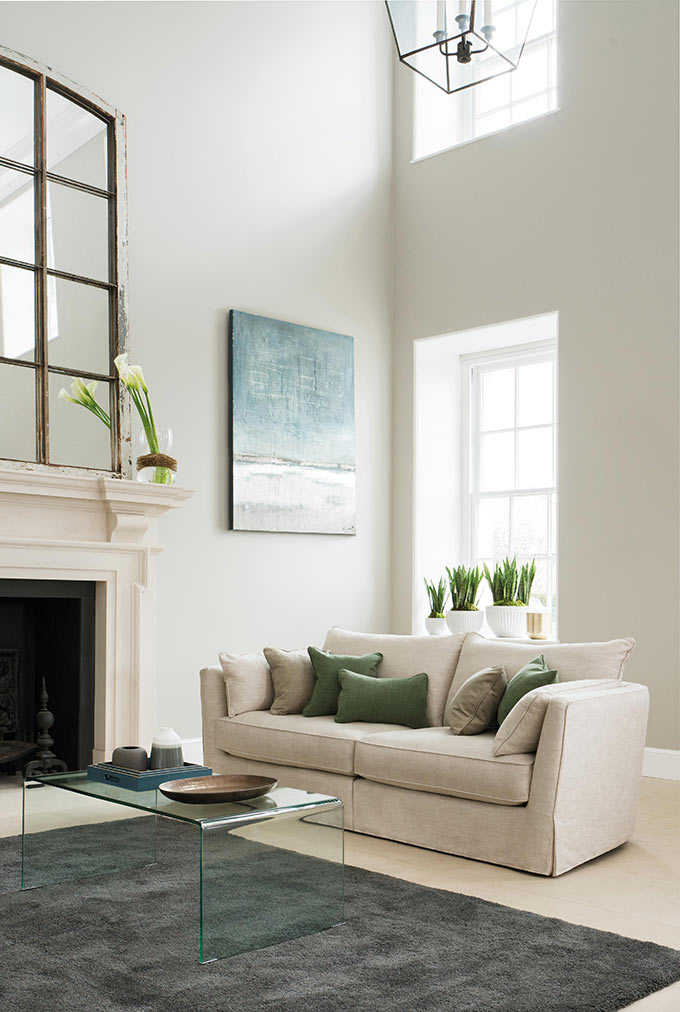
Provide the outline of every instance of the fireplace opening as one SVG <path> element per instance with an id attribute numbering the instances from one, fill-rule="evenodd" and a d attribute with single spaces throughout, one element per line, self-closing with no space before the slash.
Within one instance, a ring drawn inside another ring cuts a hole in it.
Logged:
<path id="1" fill-rule="evenodd" d="M 64 761 L 70 770 L 84 769 L 92 760 L 94 733 L 95 583 L 91 582 L 0 579 L 0 740 L 37 740 L 36 715 L 41 706 L 41 690 L 43 679 L 49 699 L 47 706 L 55 718 L 50 733 L 54 740 L 52 750 L 57 758 Z M 28 756 L 0 765 L 0 771 L 11 772 L 14 768 L 21 769 L 35 756 Z"/>

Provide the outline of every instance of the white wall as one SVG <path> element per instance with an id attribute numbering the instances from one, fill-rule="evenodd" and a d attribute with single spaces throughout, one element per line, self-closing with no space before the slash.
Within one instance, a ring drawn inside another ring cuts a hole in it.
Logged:
<path id="1" fill-rule="evenodd" d="M 395 276 L 394 485 L 394 614 L 399 630 L 408 631 L 411 618 L 411 555 L 397 550 L 413 538 L 413 342 L 417 339 L 553 311 L 559 311 L 559 618 L 561 639 L 576 641 L 632 635 L 639 641 L 626 676 L 649 684 L 652 700 L 648 744 L 666 749 L 680 746 L 678 651 L 678 406 L 677 3 L 673 0 L 598 2 L 559 3 L 560 112 L 411 165 L 411 71 L 399 66 L 395 72 L 397 234 Z M 651 7 L 655 23 L 653 56 L 633 59 Z"/>
<path id="2" fill-rule="evenodd" d="M 197 490 L 188 506 L 161 521 L 159 664 L 159 722 L 172 724 L 184 738 L 199 735 L 198 667 L 216 661 L 218 650 L 249 651 L 269 644 L 293 648 L 321 642 L 330 623 L 374 630 L 389 625 L 390 445 L 389 216 L 391 192 L 391 39 L 381 3 L 64 3 L 3 3 L 3 44 L 50 65 L 119 107 L 128 117 L 130 213 L 131 360 L 141 362 L 150 383 L 157 420 L 173 428 L 182 484 Z M 231 307 L 355 336 L 358 504 L 358 537 L 227 532 L 227 311 Z"/>

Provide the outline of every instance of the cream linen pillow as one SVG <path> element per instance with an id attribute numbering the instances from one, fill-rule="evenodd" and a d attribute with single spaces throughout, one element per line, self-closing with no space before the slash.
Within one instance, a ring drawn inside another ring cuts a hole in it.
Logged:
<path id="1" fill-rule="evenodd" d="M 504 694 L 507 684 L 507 678 L 504 667 L 500 665 L 483 669 L 475 674 L 464 683 L 452 699 L 447 704 L 445 712 L 445 723 L 449 725 L 455 735 L 467 735 L 478 734 L 486 730 L 495 718 L 499 703 Z"/>
<path id="2" fill-rule="evenodd" d="M 270 710 L 271 714 L 281 715 L 301 713 L 304 707 L 310 700 L 316 681 L 316 676 L 307 650 L 289 651 L 272 648 L 264 648 L 264 655 L 270 667 L 273 686 L 274 697 Z"/>
<path id="3" fill-rule="evenodd" d="M 233 717 L 244 712 L 270 709 L 273 699 L 273 688 L 270 668 L 263 653 L 239 655 L 222 652 L 219 657 L 225 679 L 228 716 Z"/>
<path id="4" fill-rule="evenodd" d="M 620 687 L 622 682 L 612 679 L 584 679 L 538 687 L 528 692 L 519 700 L 502 723 L 496 735 L 494 745 L 494 756 L 534 753 L 538 747 L 543 724 L 549 703 L 554 696 L 577 691 Z"/>

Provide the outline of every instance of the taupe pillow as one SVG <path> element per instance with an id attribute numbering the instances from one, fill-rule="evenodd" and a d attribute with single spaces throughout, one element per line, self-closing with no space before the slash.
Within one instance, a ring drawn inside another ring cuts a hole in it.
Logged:
<path id="1" fill-rule="evenodd" d="M 272 648 L 264 648 L 264 654 L 270 668 L 273 685 L 274 697 L 270 710 L 271 714 L 280 715 L 300 713 L 311 697 L 316 681 L 314 670 L 307 650 L 289 651 Z"/>
<path id="2" fill-rule="evenodd" d="M 499 703 L 507 686 L 507 677 L 503 664 L 482 669 L 468 679 L 459 689 L 447 705 L 445 713 L 445 720 L 454 734 L 461 735 L 477 734 L 483 732 L 495 718 Z"/>

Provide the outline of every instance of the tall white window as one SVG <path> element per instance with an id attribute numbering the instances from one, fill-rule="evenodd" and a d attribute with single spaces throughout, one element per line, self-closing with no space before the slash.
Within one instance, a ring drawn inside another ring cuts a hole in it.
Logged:
<path id="1" fill-rule="evenodd" d="M 469 434 L 467 471 L 468 481 L 467 508 L 464 512 L 463 522 L 470 561 L 478 564 L 487 563 L 490 569 L 505 557 L 517 555 L 520 564 L 536 558 L 536 575 L 532 595 L 556 617 L 557 553 L 556 422 L 555 346 L 551 341 L 540 344 L 491 353 L 478 357 L 466 356 L 464 374 Z M 481 604 L 492 603 L 485 584 Z"/>
<path id="2" fill-rule="evenodd" d="M 423 77 L 414 74 L 414 110 L 413 159 L 422 158 L 556 110 L 558 106 L 557 85 L 557 55 L 556 0 L 537 0 L 526 44 L 517 70 L 496 77 L 449 96 Z M 518 20 L 521 16 L 521 9 L 534 0 L 508 0 L 506 5 L 494 10 L 494 19 Z M 480 75 L 505 66 L 499 56 L 492 54 L 481 58 Z"/>

